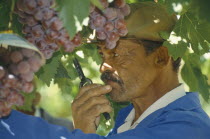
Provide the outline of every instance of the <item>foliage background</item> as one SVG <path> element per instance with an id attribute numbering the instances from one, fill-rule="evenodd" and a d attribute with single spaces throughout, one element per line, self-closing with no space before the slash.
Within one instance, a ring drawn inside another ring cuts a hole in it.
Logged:
<path id="1" fill-rule="evenodd" d="M 210 91 L 210 56 L 209 52 L 210 44 L 210 16 L 207 14 L 210 13 L 210 8 L 207 6 L 210 5 L 210 1 L 200 0 L 158 0 L 158 2 L 166 6 L 168 11 L 171 13 L 175 13 L 180 16 L 172 35 L 162 32 L 160 35 L 167 40 L 164 44 L 168 47 L 170 53 L 175 59 L 178 57 L 183 57 L 182 66 L 180 73 L 180 81 L 186 83 L 186 90 L 191 91 L 198 91 L 201 96 L 201 101 L 204 109 L 210 114 L 210 107 L 208 103 Z M 99 67 L 102 59 L 99 56 L 95 45 L 84 43 L 71 54 L 65 53 L 61 50 L 54 54 L 53 58 L 47 61 L 46 65 L 37 73 L 34 81 L 36 85 L 36 88 L 32 94 L 25 94 L 26 102 L 24 106 L 19 108 L 21 109 L 31 111 L 32 100 L 37 92 L 41 94 L 41 100 L 38 106 L 43 108 L 55 117 L 62 117 L 71 120 L 71 103 L 78 91 L 79 81 L 75 70 L 72 64 L 72 59 L 77 56 L 84 70 L 86 76 L 92 79 L 94 83 L 99 83 L 103 84 L 100 79 Z M 59 15 L 63 22 L 65 27 L 69 31 L 70 36 L 74 36 L 80 30 L 84 37 L 88 37 L 92 32 L 87 26 L 88 22 L 88 14 L 90 2 L 100 7 L 98 0 L 57 0 L 55 7 L 59 13 Z M 17 20 L 17 16 L 13 13 L 14 5 L 17 0 L 0 0 L 0 32 L 3 31 L 9 30 L 22 36 L 21 30 L 22 26 Z M 116 114 L 121 107 L 125 107 L 128 103 L 120 104 L 112 103 L 115 111 L 111 114 L 112 118 L 109 122 L 102 118 L 100 126 L 98 129 L 98 133 L 104 135 L 112 128 Z M 127 3 L 132 3 L 146 1 L 154 1 L 152 0 L 127 0 Z"/>

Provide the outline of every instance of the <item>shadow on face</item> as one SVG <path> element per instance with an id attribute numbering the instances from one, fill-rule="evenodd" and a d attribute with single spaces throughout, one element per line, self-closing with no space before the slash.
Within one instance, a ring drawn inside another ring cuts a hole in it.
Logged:
<path id="1" fill-rule="evenodd" d="M 138 41 L 134 39 L 130 40 L 124 39 L 122 39 L 118 41 L 118 45 L 113 49 L 108 49 L 103 45 L 99 45 L 99 53 L 102 57 L 103 59 L 103 63 L 101 64 L 100 71 L 102 73 L 101 78 L 105 83 L 111 85 L 113 89 L 110 93 L 110 97 L 115 101 L 120 102 L 129 101 L 137 97 L 144 95 L 146 87 L 147 89 L 150 84 L 151 84 L 155 77 L 156 71 L 154 64 L 154 56 L 152 55 L 147 56 L 145 52 L 145 50 L 142 44 Z"/>

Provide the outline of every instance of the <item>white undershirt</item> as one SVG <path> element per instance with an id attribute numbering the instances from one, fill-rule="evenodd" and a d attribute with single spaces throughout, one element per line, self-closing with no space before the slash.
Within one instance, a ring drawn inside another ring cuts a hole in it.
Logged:
<path id="1" fill-rule="evenodd" d="M 185 91 L 184 86 L 182 83 L 181 85 L 168 92 L 163 96 L 160 98 L 144 111 L 143 113 L 133 125 L 132 124 L 133 121 L 135 117 L 135 109 L 133 108 L 125 120 L 125 123 L 118 128 L 117 131 L 119 133 L 126 131 L 130 129 L 134 129 L 141 121 L 152 113 L 159 109 L 160 109 L 166 106 L 176 100 L 186 95 Z"/>

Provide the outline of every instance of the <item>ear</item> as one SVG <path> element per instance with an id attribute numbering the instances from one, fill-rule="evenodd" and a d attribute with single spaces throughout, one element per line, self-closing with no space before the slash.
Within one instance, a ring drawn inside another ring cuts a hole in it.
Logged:
<path id="1" fill-rule="evenodd" d="M 156 50 L 155 61 L 155 65 L 159 67 L 166 67 L 164 66 L 168 65 L 169 62 L 171 58 L 168 53 L 168 49 L 166 47 L 162 46 L 160 47 Z"/>

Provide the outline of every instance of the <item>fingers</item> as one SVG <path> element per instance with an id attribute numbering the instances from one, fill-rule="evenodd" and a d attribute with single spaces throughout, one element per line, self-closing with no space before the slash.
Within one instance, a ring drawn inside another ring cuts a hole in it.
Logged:
<path id="1" fill-rule="evenodd" d="M 103 104 L 99 105 L 96 105 L 88 110 L 88 114 L 90 114 L 96 117 L 100 115 L 101 113 L 105 113 L 106 112 L 111 113 L 112 111 L 112 107 L 108 104 Z"/>
<path id="2" fill-rule="evenodd" d="M 72 108 L 72 114 L 74 123 L 74 127 L 77 128 L 81 129 L 87 133 L 91 133 L 96 131 L 96 126 L 97 128 L 100 118 L 100 114 L 106 112 L 110 113 L 112 110 L 112 106 L 111 108 L 110 103 L 108 100 L 105 96 L 105 94 L 109 93 L 112 89 L 111 86 L 107 85 L 91 84 L 80 89 L 80 91 L 77 96 L 75 100 L 73 102 L 71 106 Z"/>
<path id="3" fill-rule="evenodd" d="M 87 90 L 85 89 L 82 91 L 86 90 L 86 91 L 81 93 L 80 95 L 75 101 L 76 104 L 75 105 L 79 106 L 86 102 L 87 100 L 93 97 L 95 97 L 103 95 L 110 92 L 112 88 L 110 87 L 112 86 L 107 85 L 105 86 L 96 86 L 98 87 L 94 86 L 95 87 L 91 86 L 90 88 L 92 88 L 88 90 L 87 88 Z"/>
<path id="4" fill-rule="evenodd" d="M 81 88 L 76 98 L 75 99 L 79 98 L 79 97 L 85 93 L 87 91 L 93 88 L 95 88 L 103 85 L 97 84 L 91 84 L 86 86 L 85 86 Z"/>
<path id="5" fill-rule="evenodd" d="M 93 97 L 87 100 L 85 103 L 78 107 L 79 110 L 85 109 L 83 110 L 88 110 L 95 106 L 96 105 L 106 104 L 110 105 L 110 103 L 105 96 L 101 96 L 97 97 Z"/>

